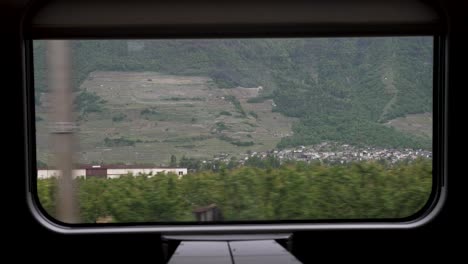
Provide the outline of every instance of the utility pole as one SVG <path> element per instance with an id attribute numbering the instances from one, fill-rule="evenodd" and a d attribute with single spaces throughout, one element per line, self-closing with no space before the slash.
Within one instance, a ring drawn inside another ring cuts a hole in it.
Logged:
<path id="1" fill-rule="evenodd" d="M 73 164 L 72 160 L 73 152 L 73 135 L 75 128 L 75 123 L 73 122 L 72 107 L 73 103 L 71 81 L 71 52 L 69 42 L 64 40 L 47 40 L 47 49 L 48 82 L 52 97 L 51 104 L 52 108 L 51 115 L 52 124 L 51 129 L 51 137 L 54 150 L 56 166 L 61 173 L 58 180 L 57 219 L 65 223 L 76 223 L 79 221 L 76 201 L 76 190 L 72 176 Z"/>

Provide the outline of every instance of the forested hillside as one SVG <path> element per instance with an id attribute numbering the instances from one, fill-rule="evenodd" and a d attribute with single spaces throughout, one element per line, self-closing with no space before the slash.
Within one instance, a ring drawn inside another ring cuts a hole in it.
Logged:
<path id="1" fill-rule="evenodd" d="M 299 120 L 293 127 L 294 135 L 282 138 L 277 147 L 284 147 L 313 144 L 324 141 L 336 141 L 358 145 L 389 147 L 431 148 L 431 138 L 402 132 L 384 124 L 389 120 L 407 115 L 432 112 L 432 37 L 388 37 L 382 38 L 255 39 L 231 40 L 144 40 L 138 41 L 116 40 L 98 40 L 72 41 L 73 57 L 74 89 L 79 89 L 81 83 L 92 71 L 149 71 L 167 74 L 193 76 L 206 76 L 212 79 L 217 88 L 252 87 L 264 87 L 257 101 L 267 98 L 273 99 L 274 110 Z M 44 42 L 36 41 L 34 45 L 35 62 L 36 98 L 46 91 L 45 75 L 46 71 Z M 106 101 L 82 91 L 83 95 L 77 105 L 80 111 L 93 110 Z"/>

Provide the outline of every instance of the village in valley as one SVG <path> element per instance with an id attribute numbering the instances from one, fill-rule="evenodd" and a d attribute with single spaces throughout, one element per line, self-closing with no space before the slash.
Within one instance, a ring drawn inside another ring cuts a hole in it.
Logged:
<path id="1" fill-rule="evenodd" d="M 277 158 L 281 163 L 293 160 L 307 162 L 340 163 L 342 164 L 351 162 L 375 160 L 376 161 L 385 161 L 391 163 L 395 163 L 401 161 L 408 161 L 415 160 L 419 158 L 432 158 L 432 152 L 427 150 L 417 149 L 397 149 L 370 147 L 359 147 L 346 144 L 341 144 L 334 142 L 324 142 L 316 145 L 306 146 L 300 146 L 292 148 L 287 148 L 280 150 L 275 150 L 260 152 L 249 152 L 242 155 L 238 162 L 243 165 L 249 159 L 254 157 L 262 159 L 269 157 Z M 203 163 L 209 163 L 214 161 L 229 162 L 231 159 L 230 155 L 225 153 L 221 153 L 210 160 L 204 160 Z"/>

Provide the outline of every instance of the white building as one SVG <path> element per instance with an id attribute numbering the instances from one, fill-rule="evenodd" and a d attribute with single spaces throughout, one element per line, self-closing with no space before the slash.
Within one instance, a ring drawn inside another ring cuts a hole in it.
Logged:
<path id="1" fill-rule="evenodd" d="M 137 176 L 142 174 L 149 175 L 153 176 L 159 173 L 172 173 L 177 175 L 180 177 L 187 174 L 187 168 L 167 167 L 159 167 L 139 165 L 80 165 L 79 168 L 72 170 L 72 174 L 73 178 L 79 177 L 83 177 L 85 178 L 89 177 L 106 178 L 108 179 L 117 178 L 123 175 L 131 174 Z M 38 179 L 44 179 L 53 177 L 57 177 L 61 175 L 61 171 L 56 169 L 46 168 L 39 168 L 37 174 Z"/>
<path id="2" fill-rule="evenodd" d="M 48 178 L 61 176 L 61 171 L 54 169 L 38 169 L 38 174 L 37 172 L 38 179 L 44 179 Z M 72 174 L 73 178 L 80 177 L 82 177 L 80 176 L 86 177 L 86 170 L 82 169 L 76 169 L 72 171 Z"/>

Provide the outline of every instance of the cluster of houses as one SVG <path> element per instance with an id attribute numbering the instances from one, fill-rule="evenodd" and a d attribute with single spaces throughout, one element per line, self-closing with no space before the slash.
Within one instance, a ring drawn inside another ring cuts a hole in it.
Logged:
<path id="1" fill-rule="evenodd" d="M 80 177 L 88 178 L 91 177 L 112 179 L 113 178 L 118 178 L 123 175 L 132 175 L 136 176 L 141 175 L 147 175 L 151 176 L 160 173 L 172 173 L 181 177 L 187 174 L 187 168 L 167 167 L 160 167 L 141 165 L 78 165 L 72 170 L 72 174 L 73 178 Z M 37 175 L 38 179 L 44 179 L 54 177 L 58 177 L 62 174 L 60 170 L 50 167 L 45 168 L 38 168 Z"/>
<path id="2" fill-rule="evenodd" d="M 282 160 L 292 160 L 305 161 L 307 162 L 317 160 L 317 161 L 347 163 L 347 162 L 371 160 L 385 160 L 391 163 L 394 163 L 405 160 L 414 160 L 420 158 L 432 158 L 432 152 L 430 151 L 419 149 L 393 149 L 369 147 L 363 147 L 361 148 L 344 144 L 340 145 L 326 142 L 318 145 L 309 147 L 301 146 L 298 148 L 290 149 L 286 149 L 279 151 L 274 151 L 273 155 Z"/>
<path id="3" fill-rule="evenodd" d="M 288 160 L 292 160 L 308 162 L 317 161 L 335 163 L 345 163 L 357 161 L 374 160 L 384 160 L 393 163 L 405 160 L 414 160 L 420 158 L 432 158 L 432 152 L 427 150 L 417 149 L 396 149 L 369 147 L 358 147 L 346 144 L 340 144 L 333 142 L 324 142 L 320 144 L 309 146 L 300 146 L 295 148 L 291 148 L 279 150 L 275 150 L 260 152 L 253 152 L 248 154 L 244 154 L 238 162 L 242 164 L 251 157 L 265 158 L 269 156 L 273 156 L 283 162 Z M 229 155 L 222 153 L 213 159 L 218 160 L 229 162 Z"/>
<path id="4" fill-rule="evenodd" d="M 308 162 L 318 161 L 328 163 L 345 163 L 357 161 L 374 160 L 384 160 L 388 162 L 393 163 L 406 160 L 409 161 L 421 158 L 432 158 L 432 152 L 427 150 L 417 149 L 393 149 L 369 147 L 358 147 L 345 144 L 341 144 L 330 142 L 324 142 L 320 144 L 309 146 L 302 146 L 279 150 L 274 150 L 244 154 L 237 160 L 241 166 L 250 158 L 255 157 L 263 159 L 272 156 L 278 159 L 281 163 L 285 161 L 292 160 Z M 105 178 L 109 179 L 118 178 L 123 175 L 147 175 L 151 176 L 160 173 L 172 173 L 180 177 L 187 175 L 188 169 L 177 167 L 160 167 L 140 165 L 78 165 L 72 171 L 73 178 L 80 177 L 88 178 L 90 177 Z M 49 166 L 48 168 L 38 168 L 37 175 L 39 179 L 43 179 L 60 176 L 62 172 Z M 211 163 L 214 161 L 218 161 L 227 163 L 231 161 L 230 155 L 226 153 L 220 153 L 211 160 L 205 160 L 201 163 Z"/>

